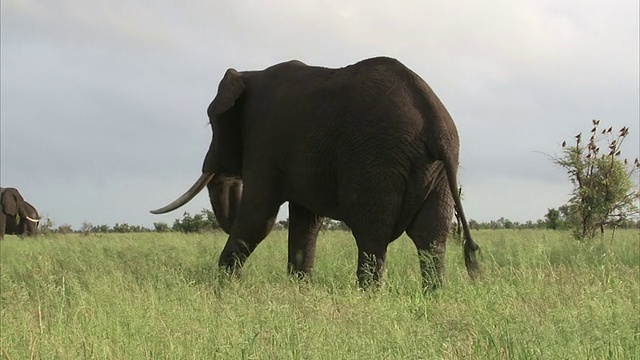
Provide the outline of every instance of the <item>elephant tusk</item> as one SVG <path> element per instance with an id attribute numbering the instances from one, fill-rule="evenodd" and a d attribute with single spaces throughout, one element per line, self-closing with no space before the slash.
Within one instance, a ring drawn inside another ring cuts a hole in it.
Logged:
<path id="1" fill-rule="evenodd" d="M 36 219 L 26 216 L 26 219 L 30 221 L 35 223 L 39 222 L 40 219 Z"/>
<path id="2" fill-rule="evenodd" d="M 189 189 L 181 196 L 177 199 L 171 203 L 159 209 L 150 211 L 153 214 L 163 214 L 174 210 L 184 205 L 190 201 L 194 197 L 208 184 L 215 175 L 215 173 L 203 173 L 190 189 Z"/>

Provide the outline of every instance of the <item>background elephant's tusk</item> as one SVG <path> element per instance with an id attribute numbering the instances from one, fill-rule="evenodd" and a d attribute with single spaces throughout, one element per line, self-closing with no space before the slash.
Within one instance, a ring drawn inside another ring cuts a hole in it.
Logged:
<path id="1" fill-rule="evenodd" d="M 153 214 L 163 214 L 174 210 L 182 206 L 187 203 L 201 191 L 211 180 L 214 177 L 215 173 L 203 173 L 190 189 L 186 191 L 183 195 L 171 203 L 159 209 L 150 211 Z"/>
<path id="2" fill-rule="evenodd" d="M 36 219 L 26 216 L 26 219 L 30 221 L 35 223 L 39 222 L 40 219 Z"/>

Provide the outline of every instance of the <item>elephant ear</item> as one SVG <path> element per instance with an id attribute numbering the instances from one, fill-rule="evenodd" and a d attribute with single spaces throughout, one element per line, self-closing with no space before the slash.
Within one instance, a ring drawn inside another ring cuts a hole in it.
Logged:
<path id="1" fill-rule="evenodd" d="M 245 85 L 241 73 L 231 68 L 226 71 L 226 72 L 218 87 L 218 92 L 216 96 L 209 107 L 208 112 L 210 118 L 212 118 L 227 111 L 233 107 L 236 101 L 241 95 L 245 88 Z"/>
<path id="2" fill-rule="evenodd" d="M 0 202 L 2 207 L 2 211 L 7 214 L 12 215 L 17 215 L 18 211 L 19 202 L 23 201 L 22 196 L 14 190 L 10 188 L 3 190 Z"/>

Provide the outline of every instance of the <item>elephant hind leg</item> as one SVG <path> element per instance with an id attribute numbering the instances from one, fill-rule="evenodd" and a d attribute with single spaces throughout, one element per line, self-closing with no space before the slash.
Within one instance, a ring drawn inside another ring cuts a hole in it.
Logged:
<path id="1" fill-rule="evenodd" d="M 352 229 L 358 248 L 358 262 L 357 273 L 358 286 L 362 289 L 375 288 L 379 287 L 384 273 L 387 250 L 387 247 L 390 241 L 390 231 L 382 231 L 378 225 L 368 229 Z"/>
<path id="2" fill-rule="evenodd" d="M 298 276 L 300 278 L 311 275 L 313 270 L 316 246 L 317 236 L 322 224 L 322 218 L 316 214 L 296 204 L 289 202 L 289 209 L 288 252 L 288 270 L 290 274 Z"/>
<path id="3" fill-rule="evenodd" d="M 453 215 L 453 202 L 449 190 L 445 181 L 440 181 L 431 193 L 426 198 L 416 216 L 409 226 L 406 231 L 408 235 L 413 241 L 417 249 L 423 281 L 424 290 L 433 290 L 438 288 L 442 285 L 444 269 L 444 260 L 446 244 Z"/>
<path id="4" fill-rule="evenodd" d="M 384 248 L 380 247 L 376 249 L 363 249 L 359 247 L 358 254 L 358 267 L 357 271 L 358 285 L 361 289 L 375 288 L 379 287 L 384 273 L 387 249 L 386 245 Z"/>

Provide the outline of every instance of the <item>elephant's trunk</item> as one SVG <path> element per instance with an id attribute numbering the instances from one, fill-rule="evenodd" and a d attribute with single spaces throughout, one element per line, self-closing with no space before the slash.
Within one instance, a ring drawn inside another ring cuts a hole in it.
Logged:
<path id="1" fill-rule="evenodd" d="M 242 182 L 239 178 L 226 176 L 216 176 L 208 185 L 209 196 L 212 207 L 218 221 L 221 227 L 226 233 L 230 233 L 234 223 L 237 210 L 241 200 L 242 194 Z"/>
<path id="2" fill-rule="evenodd" d="M 153 214 L 163 214 L 174 210 L 184 205 L 190 201 L 194 197 L 208 184 L 215 175 L 214 173 L 203 173 L 190 189 L 189 189 L 181 196 L 177 199 L 171 203 L 159 209 L 150 211 Z"/>

